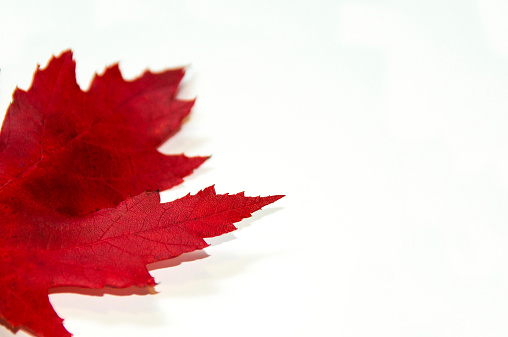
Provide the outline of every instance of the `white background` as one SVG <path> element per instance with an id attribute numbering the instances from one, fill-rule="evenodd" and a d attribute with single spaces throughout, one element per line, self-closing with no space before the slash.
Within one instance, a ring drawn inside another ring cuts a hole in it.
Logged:
<path id="1" fill-rule="evenodd" d="M 214 156 L 181 185 L 164 194 L 166 202 L 215 183 L 220 193 L 246 191 L 247 195 L 287 194 L 286 197 L 239 224 L 239 231 L 210 241 L 211 247 L 156 266 L 157 295 L 116 296 L 113 289 L 103 296 L 52 294 L 50 299 L 68 329 L 77 336 L 508 336 L 508 2 L 501 0 L 475 0 L 214 1 L 33 1 L 3 2 L 0 9 L 0 111 L 7 109 L 15 85 L 28 89 L 37 63 L 45 66 L 51 56 L 72 47 L 77 65 L 78 82 L 86 90 L 94 73 L 117 61 L 127 78 L 133 78 L 147 68 L 155 70 L 178 66 L 189 66 L 181 97 L 199 97 L 195 109 L 179 134 L 162 147 L 161 152 Z M 0 336 L 13 336 L 8 330 L 0 326 Z"/>

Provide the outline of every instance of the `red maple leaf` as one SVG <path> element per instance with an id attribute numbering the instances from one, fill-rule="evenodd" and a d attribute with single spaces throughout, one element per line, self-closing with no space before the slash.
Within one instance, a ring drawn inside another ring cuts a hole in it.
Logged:
<path id="1" fill-rule="evenodd" d="M 0 316 L 6 325 L 13 328 L 22 327 L 39 336 L 70 336 L 49 302 L 47 289 L 66 286 L 90 288 L 143 286 L 154 286 L 155 282 L 146 269 L 146 264 L 171 258 L 207 246 L 203 238 L 217 236 L 235 229 L 233 224 L 283 196 L 247 197 L 242 194 L 230 195 L 217 195 L 212 187 L 169 203 L 160 204 L 158 192 L 144 192 L 170 188 L 180 182 L 207 158 L 203 157 L 189 158 L 183 155 L 163 155 L 156 148 L 180 128 L 183 118 L 187 116 L 194 102 L 177 100 L 175 95 L 184 73 L 182 69 L 153 73 L 147 72 L 133 81 L 124 81 L 117 65 L 108 68 L 103 75 L 95 77 L 88 91 L 83 92 L 76 83 L 73 54 L 69 51 L 50 61 L 46 69 L 36 71 L 29 91 L 16 90 L 6 115 L 0 135 L 0 215 L 2 229 L 0 233 Z"/>

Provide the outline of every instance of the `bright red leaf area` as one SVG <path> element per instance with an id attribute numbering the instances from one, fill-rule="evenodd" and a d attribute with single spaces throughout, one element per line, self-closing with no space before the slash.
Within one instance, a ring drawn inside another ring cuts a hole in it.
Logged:
<path id="1" fill-rule="evenodd" d="M 83 93 L 75 81 L 75 65 L 70 51 L 50 61 L 46 69 L 36 71 L 29 91 L 16 90 L 0 132 L 0 219 L 2 228 L 0 234 L 0 317 L 12 328 L 22 327 L 39 336 L 70 336 L 48 300 L 48 289 L 66 286 L 90 288 L 143 286 L 154 286 L 154 281 L 146 269 L 146 264 L 171 258 L 207 246 L 203 238 L 220 235 L 236 229 L 233 224 L 283 196 L 245 197 L 243 193 L 234 195 L 217 195 L 212 187 L 169 203 L 161 204 L 158 192 L 145 192 L 169 188 L 179 183 L 207 158 L 203 157 L 190 158 L 183 155 L 163 155 L 156 148 L 178 130 L 195 102 L 177 100 L 175 95 L 184 73 L 182 69 L 153 73 L 147 72 L 133 81 L 124 81 L 117 65 L 108 68 L 103 75 L 95 77 L 88 91 Z"/>

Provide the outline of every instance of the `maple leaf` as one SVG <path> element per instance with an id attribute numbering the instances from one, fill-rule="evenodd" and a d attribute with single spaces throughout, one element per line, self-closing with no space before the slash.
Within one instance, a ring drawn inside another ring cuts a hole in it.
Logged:
<path id="1" fill-rule="evenodd" d="M 83 92 L 76 83 L 72 53 L 68 51 L 50 61 L 46 69 L 36 71 L 29 91 L 15 90 L 0 133 L 0 218 L 2 229 L 0 233 L 0 317 L 12 328 L 22 327 L 39 336 L 71 336 L 49 302 L 48 289 L 67 286 L 90 288 L 143 286 L 154 286 L 155 282 L 146 269 L 146 264 L 171 258 L 207 246 L 203 238 L 216 236 L 236 229 L 233 224 L 283 196 L 246 197 L 242 194 L 217 195 L 213 187 L 168 203 L 161 203 L 157 190 L 169 188 L 180 182 L 207 158 L 203 157 L 190 158 L 183 155 L 163 155 L 156 148 L 178 130 L 194 103 L 174 98 L 184 73 L 182 69 L 170 70 L 159 73 L 146 72 L 134 81 L 124 81 L 116 64 L 107 68 L 103 75 L 94 78 L 88 91 Z"/>

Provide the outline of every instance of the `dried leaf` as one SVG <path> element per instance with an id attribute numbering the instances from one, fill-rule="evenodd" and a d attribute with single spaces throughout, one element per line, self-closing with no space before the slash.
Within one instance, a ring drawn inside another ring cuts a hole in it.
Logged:
<path id="1" fill-rule="evenodd" d="M 203 157 L 189 158 L 183 155 L 163 155 L 156 148 L 180 128 L 183 118 L 188 115 L 193 103 L 176 99 L 175 95 L 184 73 L 182 69 L 170 70 L 159 73 L 146 72 L 134 81 L 124 81 L 117 65 L 108 68 L 103 75 L 95 77 L 88 91 L 83 92 L 76 83 L 73 55 L 68 51 L 50 61 L 46 69 L 36 71 L 29 91 L 16 90 L 6 115 L 0 135 L 0 216 L 3 229 L 0 233 L 0 315 L 9 327 L 22 327 L 39 336 L 70 336 L 48 300 L 48 289 L 66 286 L 90 288 L 143 286 L 154 286 L 155 282 L 146 269 L 146 264 L 171 258 L 207 246 L 203 238 L 217 236 L 235 229 L 233 224 L 283 196 L 247 197 L 242 194 L 230 195 L 217 195 L 212 187 L 169 203 L 160 204 L 158 192 L 146 192 L 169 188 L 180 182 L 207 158 Z"/>

